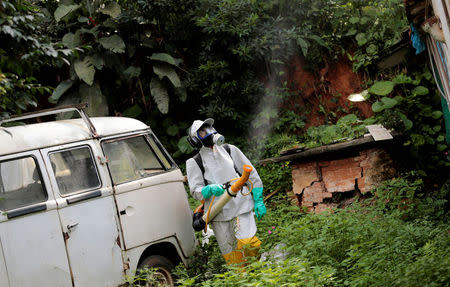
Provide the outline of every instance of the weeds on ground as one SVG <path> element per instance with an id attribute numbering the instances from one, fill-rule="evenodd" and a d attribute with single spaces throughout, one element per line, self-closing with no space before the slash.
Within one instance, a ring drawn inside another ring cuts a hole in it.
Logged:
<path id="1" fill-rule="evenodd" d="M 146 268 L 138 270 L 140 271 L 135 275 L 131 276 L 127 276 L 125 281 L 128 285 L 127 286 L 131 287 L 152 286 L 157 287 L 164 286 L 161 282 L 161 275 L 156 268 Z"/>
<path id="2" fill-rule="evenodd" d="M 199 261 L 187 269 L 179 266 L 177 270 L 178 284 L 186 286 L 352 286 L 445 286 L 450 280 L 450 226 L 446 208 L 449 184 L 444 185 L 442 189 L 426 195 L 423 191 L 424 186 L 418 174 L 413 173 L 383 183 L 375 190 L 372 197 L 363 202 L 356 201 L 352 206 L 345 209 L 334 210 L 330 213 L 314 214 L 300 213 L 298 207 L 291 205 L 288 197 L 278 196 L 268 203 L 268 213 L 264 219 L 258 222 L 258 236 L 262 242 L 262 252 L 269 254 L 279 247 L 287 256 L 275 259 L 269 255 L 267 259 L 250 263 L 243 269 L 224 266 L 216 242 L 200 251 L 207 263 Z"/>

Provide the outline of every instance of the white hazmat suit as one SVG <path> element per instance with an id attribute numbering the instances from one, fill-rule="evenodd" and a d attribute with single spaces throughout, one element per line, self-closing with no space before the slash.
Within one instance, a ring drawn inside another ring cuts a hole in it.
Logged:
<path id="1" fill-rule="evenodd" d="M 241 192 L 238 192 L 237 196 L 231 199 L 211 222 L 212 227 L 221 251 L 227 263 L 239 263 L 244 261 L 246 256 L 257 256 L 259 253 L 259 248 L 261 243 L 255 235 L 257 230 L 253 212 L 254 201 L 247 187 L 245 185 Z M 230 153 L 221 145 L 215 144 L 209 147 L 202 146 L 199 151 L 200 156 L 204 167 L 204 174 L 194 158 L 188 159 L 186 163 L 187 176 L 191 193 L 193 197 L 199 200 L 205 200 L 205 213 L 214 197 L 204 198 L 202 190 L 206 185 L 215 184 L 223 184 L 241 176 L 235 171 L 235 166 L 241 175 L 243 171 L 243 165 L 250 165 L 254 168 L 250 175 L 250 179 L 253 184 L 253 188 L 260 188 L 262 191 L 262 182 L 256 170 L 245 155 L 235 145 L 228 145 Z M 198 124 L 192 126 L 189 132 L 191 136 L 196 136 L 196 133 L 199 128 Z M 213 204 L 219 201 L 216 198 Z"/>

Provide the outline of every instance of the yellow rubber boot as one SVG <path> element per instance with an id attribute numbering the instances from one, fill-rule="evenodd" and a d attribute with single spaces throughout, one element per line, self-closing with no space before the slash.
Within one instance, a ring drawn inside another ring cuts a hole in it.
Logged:
<path id="1" fill-rule="evenodd" d="M 223 256 L 225 260 L 228 265 L 235 264 L 239 264 L 244 262 L 244 255 L 242 251 L 238 250 L 235 250 L 231 252 L 223 255 Z"/>
<path id="2" fill-rule="evenodd" d="M 238 239 L 237 246 L 237 250 L 242 250 L 244 254 L 244 259 L 247 257 L 254 257 L 258 260 L 260 256 L 259 249 L 260 251 L 261 242 L 256 236 L 252 236 L 254 237 L 243 239 Z"/>

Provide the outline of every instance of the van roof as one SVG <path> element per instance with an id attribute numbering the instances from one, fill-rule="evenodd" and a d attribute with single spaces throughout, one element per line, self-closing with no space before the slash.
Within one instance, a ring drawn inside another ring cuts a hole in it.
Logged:
<path id="1" fill-rule="evenodd" d="M 63 144 L 94 138 L 88 127 L 82 119 L 76 119 L 64 120 L 33 124 L 10 127 L 0 127 L 0 155 L 4 155 Z M 131 118 L 119 117 L 92 117 L 90 119 L 96 130 L 99 136 L 109 136 L 139 130 L 144 130 L 150 127 L 140 121 Z"/>

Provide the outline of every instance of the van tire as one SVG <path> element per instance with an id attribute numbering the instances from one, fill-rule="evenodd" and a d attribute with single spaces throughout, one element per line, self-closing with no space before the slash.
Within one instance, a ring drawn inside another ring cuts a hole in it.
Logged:
<path id="1" fill-rule="evenodd" d="M 138 267 L 137 274 L 139 271 L 139 269 L 150 268 L 155 268 L 160 282 L 158 282 L 164 286 L 174 286 L 174 277 L 171 271 L 173 270 L 174 266 L 172 262 L 164 256 L 156 255 L 152 255 L 145 258 Z M 144 286 L 153 286 L 147 284 L 146 285 L 144 281 Z"/>

